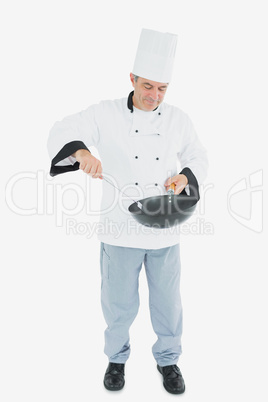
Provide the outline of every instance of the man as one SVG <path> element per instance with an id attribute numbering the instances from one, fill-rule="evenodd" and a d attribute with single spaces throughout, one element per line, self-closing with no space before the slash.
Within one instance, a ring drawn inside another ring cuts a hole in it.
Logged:
<path id="1" fill-rule="evenodd" d="M 130 77 L 134 90 L 127 98 L 101 102 L 77 114 L 70 116 L 55 124 L 51 130 L 48 143 L 49 152 L 52 159 L 51 175 L 80 169 L 94 178 L 104 178 L 101 221 L 107 230 L 98 235 L 101 242 L 101 272 L 102 278 L 101 297 L 103 313 L 107 324 L 105 335 L 105 353 L 110 361 L 104 377 L 104 386 L 109 390 L 114 391 L 122 389 L 125 383 L 124 373 L 125 365 L 130 353 L 129 329 L 138 312 L 139 305 L 138 282 L 141 267 L 145 266 L 149 289 L 149 300 L 152 325 L 158 339 L 152 349 L 158 370 L 163 376 L 163 383 L 166 390 L 174 394 L 184 393 L 185 387 L 184 381 L 177 363 L 181 353 L 182 311 L 180 295 L 180 270 L 179 233 L 169 229 L 154 229 L 143 226 L 136 222 L 128 211 L 128 206 L 135 200 L 166 193 L 171 183 L 175 183 L 175 193 L 179 194 L 183 189 L 187 189 L 189 179 L 194 179 L 200 184 L 205 179 L 207 168 L 206 152 L 198 139 L 189 117 L 179 109 L 163 102 L 171 77 L 177 41 L 177 35 L 142 29 L 133 70 Z M 98 149 L 101 161 L 94 157 L 89 150 L 90 145 Z M 115 236 L 113 226 L 119 228 L 120 236 Z M 177 165 L 178 159 L 181 164 L 179 174 Z"/>

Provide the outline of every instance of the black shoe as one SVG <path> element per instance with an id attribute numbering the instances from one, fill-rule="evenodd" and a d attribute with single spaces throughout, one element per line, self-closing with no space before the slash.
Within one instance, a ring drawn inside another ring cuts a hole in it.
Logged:
<path id="1" fill-rule="evenodd" d="M 180 394 L 184 392 L 185 390 L 185 383 L 179 368 L 175 365 L 172 365 L 161 367 L 157 364 L 157 368 L 159 372 L 163 375 L 163 384 L 165 388 L 169 393 L 176 394 Z"/>
<path id="2" fill-rule="evenodd" d="M 124 377 L 124 364 L 113 363 L 109 363 L 109 364 L 104 377 L 104 385 L 106 389 L 112 391 L 116 391 L 121 390 L 124 386 L 125 382 Z"/>

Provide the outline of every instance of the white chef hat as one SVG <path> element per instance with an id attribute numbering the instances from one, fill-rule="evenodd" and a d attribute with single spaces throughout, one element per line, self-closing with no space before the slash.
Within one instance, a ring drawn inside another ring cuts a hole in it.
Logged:
<path id="1" fill-rule="evenodd" d="M 135 75 L 157 82 L 170 83 L 171 78 L 177 43 L 177 35 L 168 33 L 164 33 L 148 29 L 142 29 L 132 72 Z"/>

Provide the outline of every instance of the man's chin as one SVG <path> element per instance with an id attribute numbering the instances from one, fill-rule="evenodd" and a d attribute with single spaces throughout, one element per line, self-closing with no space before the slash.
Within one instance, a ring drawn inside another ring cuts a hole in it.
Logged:
<path id="1" fill-rule="evenodd" d="M 158 105 L 155 103 L 153 103 L 147 102 L 145 100 L 144 105 L 144 110 L 151 111 L 153 111 Z"/>

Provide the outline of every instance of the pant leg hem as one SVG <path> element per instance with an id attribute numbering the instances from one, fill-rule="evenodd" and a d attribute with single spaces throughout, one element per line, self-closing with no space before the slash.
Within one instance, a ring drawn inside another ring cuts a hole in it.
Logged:
<path id="1" fill-rule="evenodd" d="M 109 363 L 110 363 L 125 364 L 127 360 L 117 359 L 112 359 L 110 360 L 109 358 Z"/>
<path id="2" fill-rule="evenodd" d="M 156 361 L 159 366 L 162 367 L 173 365 L 176 365 L 178 363 L 179 359 L 179 358 L 175 359 L 157 359 Z"/>

